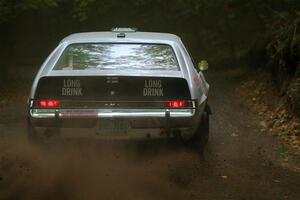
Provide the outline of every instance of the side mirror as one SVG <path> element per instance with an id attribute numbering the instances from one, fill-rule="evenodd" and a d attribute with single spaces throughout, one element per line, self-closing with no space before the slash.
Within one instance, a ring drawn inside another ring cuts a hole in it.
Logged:
<path id="1" fill-rule="evenodd" d="M 199 62 L 198 65 L 198 69 L 201 71 L 206 71 L 208 69 L 208 65 L 209 66 L 207 61 L 205 60 L 203 60 Z"/>

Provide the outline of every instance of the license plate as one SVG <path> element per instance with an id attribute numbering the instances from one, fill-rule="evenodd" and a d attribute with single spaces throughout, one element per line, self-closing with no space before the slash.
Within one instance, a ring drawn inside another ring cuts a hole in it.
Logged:
<path id="1" fill-rule="evenodd" d="M 130 128 L 130 125 L 128 121 L 123 120 L 105 119 L 100 119 L 98 122 L 98 132 L 102 134 L 127 134 L 127 132 Z"/>

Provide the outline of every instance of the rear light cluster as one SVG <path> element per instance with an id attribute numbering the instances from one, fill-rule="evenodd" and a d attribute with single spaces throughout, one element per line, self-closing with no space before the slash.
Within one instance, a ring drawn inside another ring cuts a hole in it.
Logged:
<path id="1" fill-rule="evenodd" d="M 188 105 L 186 101 L 171 101 L 166 103 L 166 107 L 173 108 L 181 108 L 189 106 Z"/>
<path id="2" fill-rule="evenodd" d="M 60 107 L 60 101 L 54 100 L 42 100 L 38 101 L 38 106 L 41 108 L 55 108 Z"/>
<path id="3" fill-rule="evenodd" d="M 152 102 L 134 102 L 116 103 L 112 104 L 118 106 L 114 106 L 113 107 L 111 103 L 109 107 L 107 102 L 69 102 L 65 102 L 64 104 L 64 108 L 80 108 L 84 107 L 97 108 L 104 108 L 102 107 L 109 108 L 140 108 L 153 108 L 158 107 L 163 108 L 161 107 L 170 108 L 191 108 L 194 106 L 193 105 L 192 101 L 176 100 L 177 101 L 160 102 L 162 103 Z M 60 108 L 62 107 L 62 102 L 59 100 L 33 100 L 32 106 L 36 108 L 43 108 L 47 109 Z"/>

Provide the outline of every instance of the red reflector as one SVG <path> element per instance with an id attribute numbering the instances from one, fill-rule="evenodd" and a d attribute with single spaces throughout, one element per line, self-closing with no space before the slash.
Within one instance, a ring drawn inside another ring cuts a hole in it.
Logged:
<path id="1" fill-rule="evenodd" d="M 188 104 L 184 101 L 169 101 L 171 102 L 167 102 L 167 107 L 174 108 L 180 108 L 188 106 L 186 105 Z"/>
<path id="2" fill-rule="evenodd" d="M 59 107 L 60 105 L 60 101 L 50 100 L 41 100 L 43 101 L 39 101 L 39 107 L 44 108 L 50 108 Z"/>

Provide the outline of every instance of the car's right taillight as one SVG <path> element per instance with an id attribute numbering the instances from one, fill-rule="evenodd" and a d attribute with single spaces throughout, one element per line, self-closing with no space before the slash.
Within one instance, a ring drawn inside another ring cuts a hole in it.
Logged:
<path id="1" fill-rule="evenodd" d="M 188 103 L 185 101 L 170 101 L 166 103 L 166 107 L 173 108 L 183 108 L 188 106 Z"/>

